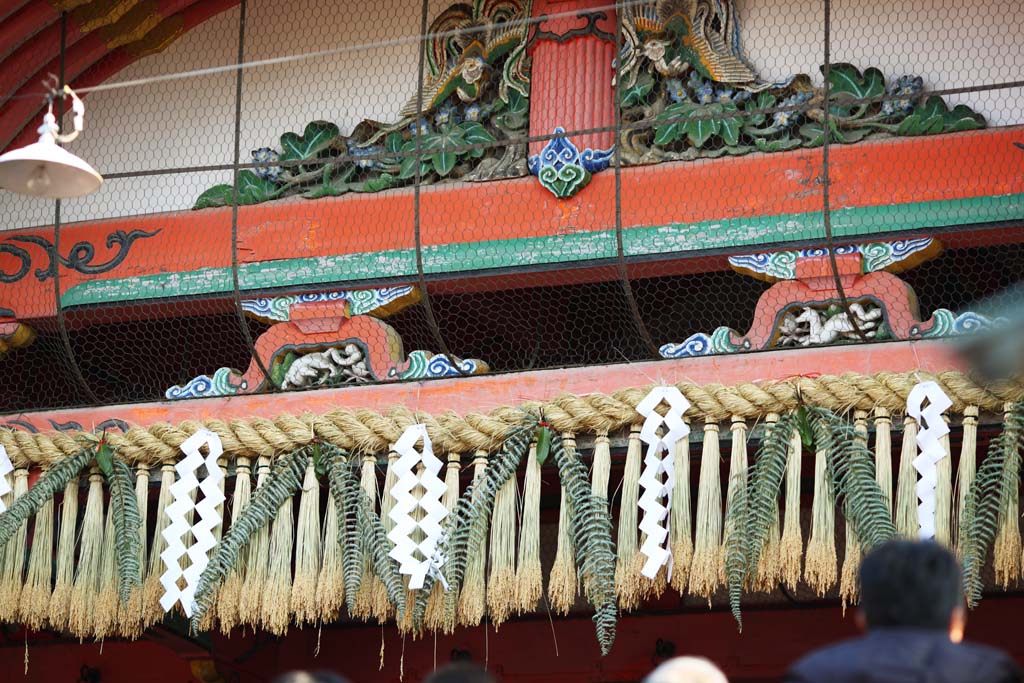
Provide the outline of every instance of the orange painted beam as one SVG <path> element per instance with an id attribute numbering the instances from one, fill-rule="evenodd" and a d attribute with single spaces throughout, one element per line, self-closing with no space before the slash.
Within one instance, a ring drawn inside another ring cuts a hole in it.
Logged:
<path id="1" fill-rule="evenodd" d="M 688 381 L 700 384 L 732 385 L 749 382 L 783 379 L 797 375 L 855 373 L 868 375 L 880 372 L 937 372 L 962 369 L 962 365 L 949 346 L 936 340 L 840 346 L 717 356 L 470 377 L 310 391 L 159 402 L 8 415 L 2 422 L 21 421 L 43 431 L 53 430 L 50 421 L 60 424 L 75 422 L 87 429 L 109 419 L 119 419 L 133 425 L 213 419 L 272 418 L 282 414 L 325 413 L 338 407 L 361 408 L 384 412 L 394 405 L 432 413 L 451 411 L 461 414 L 489 411 L 500 406 L 513 406 L 528 401 L 545 401 L 562 394 L 612 393 L 621 389 L 658 383 Z"/>
<path id="2" fill-rule="evenodd" d="M 820 212 L 820 149 L 694 162 L 676 162 L 622 170 L 621 213 L 624 231 L 642 227 L 703 224 L 718 246 L 728 242 L 728 230 L 744 231 L 743 225 L 716 230 L 717 222 L 759 220 Z M 882 207 L 896 204 L 1014 196 L 1024 193 L 1024 155 L 1012 144 L 1024 138 L 1024 128 L 1014 127 L 928 137 L 891 139 L 833 148 L 831 170 L 833 210 Z M 474 184 L 456 183 L 425 187 L 421 193 L 420 228 L 423 247 L 528 238 L 567 237 L 615 229 L 614 173 L 597 173 L 588 188 L 569 200 L 558 200 L 531 178 Z M 413 192 L 408 188 L 367 195 L 353 195 L 312 201 L 295 198 L 239 208 L 238 250 L 241 264 L 414 248 Z M 96 248 L 95 263 L 104 263 L 117 249 L 104 246 L 112 231 L 160 230 L 158 235 L 137 241 L 121 265 L 95 276 L 64 268 L 60 271 L 62 293 L 81 283 L 227 267 L 231 265 L 231 208 L 220 208 L 105 220 L 62 226 L 62 253 L 66 255 L 73 245 L 87 242 Z M 0 308 L 11 308 L 22 321 L 55 315 L 53 284 L 30 275 L 0 286 Z M 0 273 L 16 273 L 23 263 L 12 254 L 0 252 Z M 40 247 L 25 245 L 33 256 L 32 271 L 47 263 Z M 490 252 L 514 254 L 515 246 L 488 245 Z M 53 240 L 51 228 L 21 232 Z M 4 233 L 7 244 L 19 233 Z M 1005 241 L 1018 241 L 1011 233 Z"/>

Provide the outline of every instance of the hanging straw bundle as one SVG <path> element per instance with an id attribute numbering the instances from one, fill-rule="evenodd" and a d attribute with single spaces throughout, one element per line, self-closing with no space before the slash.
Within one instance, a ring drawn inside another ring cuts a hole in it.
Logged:
<path id="1" fill-rule="evenodd" d="M 996 583 L 1005 589 L 1019 580 L 1021 571 L 1022 542 L 1020 530 L 1019 489 L 1021 462 L 1020 452 L 1015 449 L 1008 449 L 1006 463 L 1003 469 L 1002 491 L 1000 499 L 1002 503 L 997 519 L 998 532 L 995 541 L 993 563 Z M 1010 424 L 1009 414 L 1012 409 L 1012 404 L 1007 404 L 1004 409 L 1007 414 L 1005 424 Z"/>
<path id="2" fill-rule="evenodd" d="M 75 571 L 75 551 L 78 509 L 79 478 L 75 476 L 67 484 L 64 490 L 58 539 L 56 561 L 56 572 L 54 589 L 49 601 L 48 620 L 51 629 L 58 631 L 67 630 L 68 622 L 69 599 L 72 591 Z"/>
<path id="3" fill-rule="evenodd" d="M 957 494 L 956 520 L 962 520 L 964 507 L 968 493 L 974 481 L 976 473 L 977 428 L 979 411 L 977 406 L 967 406 L 963 413 L 962 436 L 962 446 L 958 468 L 957 481 L 958 487 Z M 959 532 L 958 534 L 958 553 L 959 551 Z"/>
<path id="4" fill-rule="evenodd" d="M 781 531 L 779 517 L 778 503 L 777 499 L 774 503 L 773 516 L 764 547 L 759 558 L 758 565 L 752 583 L 753 589 L 764 592 L 772 592 L 776 590 L 781 576 L 781 564 L 780 560 L 781 546 Z M 781 417 L 776 413 L 768 413 L 765 418 L 765 434 L 767 435 Z"/>
<path id="5" fill-rule="evenodd" d="M 341 547 L 342 539 L 340 532 L 337 508 L 332 499 L 328 497 L 322 528 L 322 561 L 317 581 L 315 600 L 317 619 L 320 623 L 329 622 L 337 618 L 344 603 L 345 589 Z"/>
<path id="6" fill-rule="evenodd" d="M 2 567 L 0 567 L 0 622 L 14 622 L 18 616 L 23 579 L 27 533 L 27 520 L 21 524 L 18 530 L 2 549 Z M 14 482 L 12 494 L 7 502 L 11 503 L 28 492 L 28 469 L 18 468 L 13 473 Z"/>
<path id="7" fill-rule="evenodd" d="M 280 506 L 273 522 L 270 535 L 268 573 L 260 607 L 261 623 L 264 629 L 275 635 L 286 635 L 288 628 L 291 609 L 292 571 L 292 557 L 295 531 L 294 526 L 293 497 L 288 497 Z"/>
<path id="8" fill-rule="evenodd" d="M 257 530 L 249 544 L 244 575 L 245 582 L 239 598 L 238 619 L 240 624 L 255 627 L 261 622 L 261 601 L 266 590 L 269 572 L 270 541 L 268 528 L 264 526 Z M 258 491 L 263 487 L 270 472 L 270 461 L 268 457 L 261 456 L 257 460 L 256 472 L 257 478 L 256 490 Z"/>
<path id="9" fill-rule="evenodd" d="M 149 467 L 141 462 L 137 467 L 136 472 L 135 495 L 141 523 L 138 531 L 140 539 L 138 561 L 138 573 L 136 577 L 137 584 L 131 589 L 128 600 L 126 604 L 119 604 L 118 615 L 121 635 L 131 639 L 135 639 L 141 636 L 143 631 L 144 583 L 144 576 L 146 559 L 148 506 L 148 501 L 150 477 Z"/>
<path id="10" fill-rule="evenodd" d="M 104 521 L 102 477 L 97 467 L 90 469 L 88 496 L 82 526 L 78 566 L 69 600 L 68 630 L 81 640 L 93 633 L 96 594 L 98 590 L 104 540 Z"/>
<path id="11" fill-rule="evenodd" d="M 516 516 L 517 484 L 516 477 L 512 475 L 499 489 L 496 495 L 492 515 L 490 539 L 490 574 L 487 583 L 487 610 L 496 629 L 511 615 L 516 605 L 515 559 L 516 545 Z"/>
<path id="12" fill-rule="evenodd" d="M 952 548 L 955 534 L 954 520 L 952 519 L 953 503 L 951 447 L 948 433 L 941 437 L 941 443 L 946 454 L 936 465 L 938 478 L 936 486 L 936 533 L 935 540 L 948 548 Z M 942 417 L 948 424 L 948 417 Z"/>
<path id="13" fill-rule="evenodd" d="M 221 596 L 219 591 L 217 591 L 214 604 L 205 613 L 199 628 L 204 632 L 209 632 L 215 630 Z M 216 507 L 216 516 L 220 523 L 215 526 L 211 531 L 217 543 L 221 540 L 225 524 L 224 503 L 222 497 L 222 501 Z M 220 478 L 218 483 L 218 487 L 223 497 L 225 490 L 227 475 L 226 469 L 227 463 L 226 458 L 219 458 L 216 465 L 220 471 Z"/>
<path id="14" fill-rule="evenodd" d="M 454 617 L 448 618 L 446 607 L 446 597 L 443 585 L 438 581 L 434 581 L 424 615 L 424 624 L 427 629 L 447 633 L 453 633 L 456 624 Z M 445 492 L 442 498 L 442 503 L 449 514 L 454 510 L 459 498 L 459 478 L 461 467 L 461 457 L 459 453 L 453 452 L 448 454 L 445 476 Z M 452 598 L 458 600 L 457 595 Z"/>
<path id="15" fill-rule="evenodd" d="M 364 566 L 359 590 L 355 596 L 353 616 L 365 620 L 376 618 L 382 621 L 386 619 L 389 605 L 387 598 L 387 590 L 381 578 L 376 575 L 373 569 L 368 548 L 363 548 Z M 377 500 L 381 501 L 380 517 L 386 533 L 390 532 L 394 524 L 391 520 L 389 513 L 394 501 L 390 493 L 397 480 L 392 465 L 399 456 L 393 452 L 388 454 L 388 464 L 385 477 L 384 495 L 379 498 L 375 456 L 363 455 L 361 470 L 361 487 L 375 507 Z"/>
<path id="16" fill-rule="evenodd" d="M 803 542 L 800 518 L 800 485 L 803 440 L 797 431 L 791 437 L 785 479 L 786 485 L 784 518 L 779 557 L 779 572 L 781 581 L 791 590 L 796 590 L 801 573 L 801 560 L 803 556 Z"/>
<path id="17" fill-rule="evenodd" d="M 675 478 L 670 511 L 670 547 L 672 554 L 673 568 L 671 580 L 671 586 L 682 595 L 687 586 L 693 553 L 690 483 L 689 434 L 676 442 L 673 453 Z"/>
<path id="18" fill-rule="evenodd" d="M 116 530 L 114 525 L 113 496 L 111 496 L 108 503 L 104 527 L 97 595 L 93 616 L 94 637 L 99 641 L 115 634 L 118 621 L 118 605 L 120 601 L 118 589 L 119 572 L 116 560 L 115 545 Z"/>
<path id="19" fill-rule="evenodd" d="M 249 550 L 249 544 L 240 551 L 239 556 L 218 593 L 217 608 L 217 617 L 221 632 L 226 635 L 239 623 L 240 602 Z M 251 460 L 246 457 L 238 457 L 235 462 L 235 474 L 231 508 L 231 527 L 235 524 L 244 508 L 248 505 L 251 498 Z"/>
<path id="20" fill-rule="evenodd" d="M 143 594 L 143 624 L 144 628 L 163 620 L 165 612 L 160 603 L 164 591 L 160 578 L 164 571 L 163 561 L 160 556 L 167 546 L 163 533 L 170 521 L 166 513 L 167 507 L 171 504 L 173 497 L 170 488 L 175 480 L 175 470 L 173 464 L 167 462 L 161 466 L 161 481 L 157 504 L 153 542 L 149 552 L 147 571 Z"/>
<path id="21" fill-rule="evenodd" d="M 720 461 L 719 426 L 717 422 L 707 421 L 704 427 L 704 438 L 699 477 L 695 543 L 689 581 L 691 594 L 706 598 L 709 602 L 721 583 L 723 572 L 721 551 L 722 533 L 722 506 L 719 465 Z"/>
<path id="22" fill-rule="evenodd" d="M 482 621 L 486 608 L 486 578 L 487 550 L 486 545 L 487 529 L 483 528 L 480 537 L 480 542 L 478 546 L 469 550 L 466 570 L 458 601 L 457 615 L 459 626 L 476 626 Z M 472 485 L 476 487 L 484 479 L 487 463 L 487 452 L 480 450 L 475 453 L 472 463 L 473 471 Z M 488 520 L 484 519 L 481 523 L 486 525 Z M 475 489 L 474 496 L 479 494 Z"/>
<path id="23" fill-rule="evenodd" d="M 876 480 L 884 498 L 890 514 L 892 514 L 892 456 L 891 433 L 891 418 L 888 410 L 878 406 L 875 410 L 875 466 Z"/>
<path id="24" fill-rule="evenodd" d="M 639 606 L 646 592 L 648 583 L 641 573 L 644 557 L 640 555 L 637 537 L 638 521 L 639 479 L 641 474 L 642 446 L 640 439 L 640 426 L 632 425 L 629 433 L 625 465 L 621 489 L 617 542 L 617 558 L 615 580 L 620 609 L 631 610 Z"/>
<path id="25" fill-rule="evenodd" d="M 543 581 L 540 557 L 540 515 L 541 469 L 538 459 L 536 444 L 531 444 L 528 457 L 524 482 L 523 514 L 520 529 L 516 578 L 516 607 L 520 613 L 534 611 L 543 593 Z"/>
<path id="26" fill-rule="evenodd" d="M 897 485 L 895 517 L 894 521 L 897 533 L 901 537 L 911 539 L 917 538 L 919 530 L 917 511 L 918 500 L 916 490 L 917 474 L 912 461 L 917 457 L 918 449 L 916 440 L 918 427 L 916 421 L 913 417 L 907 416 L 904 421 L 904 425 Z"/>
<path id="27" fill-rule="evenodd" d="M 747 424 L 742 417 L 732 416 L 731 421 L 731 450 L 729 474 L 727 483 L 726 510 L 731 509 L 737 496 L 745 493 L 748 483 Z M 723 539 L 722 548 L 724 553 L 733 535 L 742 531 L 735 528 L 734 524 L 737 520 L 727 517 L 724 521 Z"/>
<path id="28" fill-rule="evenodd" d="M 836 583 L 838 561 L 835 542 L 835 500 L 827 473 L 826 452 L 819 449 L 815 456 L 814 496 L 812 506 L 812 528 L 806 552 L 804 577 L 807 583 L 816 594 L 823 597 Z"/>
<path id="29" fill-rule="evenodd" d="M 321 567 L 320 488 L 313 459 L 311 457 L 306 468 L 300 499 L 297 527 L 295 538 L 295 574 L 291 589 L 291 609 L 296 624 L 313 623 L 317 621 L 319 611 L 316 598 L 318 577 Z"/>
<path id="30" fill-rule="evenodd" d="M 845 549 L 840 581 L 840 597 L 844 614 L 847 605 L 856 604 L 859 598 L 858 574 L 862 551 L 860 543 L 847 514 L 846 518 Z M 857 410 L 854 413 L 854 428 L 859 438 L 866 444 L 868 436 L 867 423 L 867 411 Z"/>
<path id="31" fill-rule="evenodd" d="M 571 526 L 572 506 L 563 483 L 561 490 L 556 554 L 549 577 L 548 596 L 551 609 L 557 614 L 567 615 L 575 602 L 578 589 L 577 575 Z M 562 435 L 563 447 L 568 458 L 577 458 L 575 435 L 569 431 Z"/>
<path id="32" fill-rule="evenodd" d="M 36 514 L 25 584 L 21 592 L 19 610 L 19 619 L 31 630 L 40 630 L 46 626 L 50 604 L 53 561 L 54 501 L 50 497 L 42 506 Z"/>

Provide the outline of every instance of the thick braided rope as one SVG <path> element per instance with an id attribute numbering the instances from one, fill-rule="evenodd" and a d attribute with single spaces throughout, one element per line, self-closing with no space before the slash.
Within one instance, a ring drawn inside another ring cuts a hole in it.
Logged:
<path id="1" fill-rule="evenodd" d="M 162 423 L 131 427 L 125 434 L 107 434 L 108 441 L 128 461 L 153 465 L 178 458 L 180 444 L 201 427 L 212 431 L 222 439 L 225 457 L 273 456 L 294 450 L 316 438 L 356 453 L 377 454 L 385 453 L 411 423 L 424 422 L 436 447 L 447 452 L 470 452 L 496 449 L 510 430 L 531 415 L 540 415 L 560 432 L 593 433 L 603 430 L 613 431 L 643 420 L 634 408 L 649 391 L 649 387 L 632 387 L 609 394 L 561 395 L 548 402 L 528 402 L 516 407 L 500 407 L 487 414 L 416 414 L 401 406 L 383 414 L 364 409 L 338 409 L 325 414 L 282 415 L 274 419 L 184 421 L 176 425 Z M 961 411 L 969 404 L 998 414 L 1005 402 L 1024 398 L 1024 383 L 1002 382 L 982 386 L 963 373 L 951 371 L 927 376 L 923 373 L 880 373 L 870 376 L 849 373 L 833 376 L 804 377 L 734 385 L 680 383 L 676 385 L 693 406 L 686 414 L 692 418 L 719 421 L 735 416 L 751 419 L 795 409 L 801 401 L 839 412 L 885 408 L 893 414 L 902 414 L 912 386 L 925 379 L 935 379 L 953 401 L 953 411 Z M 34 433 L 19 430 L 0 430 L 0 441 L 17 467 L 46 466 L 80 450 L 91 434 L 68 432 Z"/>

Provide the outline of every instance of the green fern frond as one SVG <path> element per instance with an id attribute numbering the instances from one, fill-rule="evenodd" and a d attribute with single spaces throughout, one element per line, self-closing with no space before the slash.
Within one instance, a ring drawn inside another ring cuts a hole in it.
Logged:
<path id="1" fill-rule="evenodd" d="M 110 512 L 112 516 L 115 533 L 115 547 L 119 595 L 122 602 L 126 607 L 132 589 L 140 586 L 142 582 L 142 569 L 140 559 L 142 555 L 141 542 L 139 529 L 143 525 L 133 484 L 131 468 L 122 460 L 114 455 L 108 482 L 110 490 Z"/>
<path id="2" fill-rule="evenodd" d="M 1020 457 L 1021 440 L 1024 433 L 1024 404 L 1016 403 L 1006 414 L 1003 432 L 995 439 L 991 441 L 987 455 L 979 467 L 965 499 L 960 526 L 960 551 L 962 556 L 965 594 L 969 606 L 974 609 L 981 600 L 983 585 L 983 572 L 989 551 L 998 532 L 999 514 L 1007 497 L 1006 480 L 1007 469 L 1013 465 L 1013 460 Z"/>
<path id="3" fill-rule="evenodd" d="M 233 568 L 242 550 L 257 531 L 266 526 L 273 520 L 282 504 L 300 489 L 310 455 L 310 448 L 303 447 L 290 454 L 282 456 L 275 461 L 271 472 L 263 484 L 254 491 L 250 502 L 215 547 L 206 568 L 201 575 L 190 625 L 192 632 L 197 633 L 203 618 L 212 605 L 216 592 Z"/>
<path id="4" fill-rule="evenodd" d="M 327 461 L 327 471 L 329 487 L 336 510 L 338 523 L 338 532 L 337 536 L 341 552 L 346 604 L 350 613 L 355 611 L 355 599 L 361 585 L 363 561 L 363 552 L 359 534 L 356 502 L 361 490 L 355 470 L 356 464 L 350 462 L 349 454 L 325 443 L 322 447 Z"/>
<path id="5" fill-rule="evenodd" d="M 742 622 L 740 605 L 743 587 L 747 576 L 747 553 L 754 550 L 749 548 L 748 523 L 750 515 L 747 494 L 747 486 L 737 485 L 734 489 L 732 498 L 726 511 L 725 527 L 728 531 L 725 536 L 725 569 L 731 610 L 741 632 Z M 742 475 L 737 473 L 734 477 L 738 478 Z M 757 549 L 757 555 L 760 555 L 761 549 Z"/>
<path id="6" fill-rule="evenodd" d="M 530 440 L 536 428 L 536 420 L 529 420 L 525 424 L 510 431 L 498 453 L 489 458 L 484 476 L 480 481 L 467 487 L 445 522 L 445 535 L 437 549 L 447 558 L 443 570 L 449 589 L 446 595 L 445 607 L 448 618 L 453 618 L 465 576 L 469 551 L 480 547 L 486 536 L 496 494 L 503 484 L 513 476 L 527 452 Z"/>
<path id="7" fill-rule="evenodd" d="M 862 435 L 858 434 L 854 427 L 830 411 L 819 407 L 808 407 L 816 447 L 825 451 L 829 477 L 836 499 L 864 547 L 868 551 L 895 537 L 895 528 L 884 496 L 876 481 L 873 455 L 869 449 Z"/>
<path id="8" fill-rule="evenodd" d="M 45 502 L 52 499 L 57 492 L 63 491 L 68 482 L 75 478 L 93 458 L 95 454 L 95 448 L 90 446 L 82 449 L 73 455 L 64 458 L 41 475 L 28 492 L 20 497 L 4 512 L 0 514 L 0 550 L 4 547 L 9 540 L 21 527 L 24 522 L 41 508 Z"/>
<path id="9" fill-rule="evenodd" d="M 403 618 L 406 609 L 404 584 L 398 570 L 397 564 L 388 554 L 391 546 L 381 519 L 376 511 L 374 503 L 363 489 L 359 488 L 356 497 L 357 524 L 363 548 L 368 551 L 374 572 L 384 583 L 390 602 L 395 606 L 399 621 Z"/>
<path id="10" fill-rule="evenodd" d="M 757 567 L 772 526 L 776 521 L 778 512 L 778 500 L 788 460 L 791 438 L 794 430 L 798 429 L 800 417 L 797 413 L 786 413 L 770 428 L 766 429 L 748 483 L 744 504 L 746 508 L 746 524 L 739 524 L 729 535 L 744 537 L 744 560 L 743 575 L 733 576 L 734 581 L 740 576 L 740 589 L 743 582 Z M 737 567 L 727 565 L 727 573 L 737 574 Z M 730 596 L 737 590 L 730 582 Z M 734 614 L 738 613 L 738 603 L 733 605 Z"/>
<path id="11" fill-rule="evenodd" d="M 603 655 L 608 655 L 615 640 L 618 613 L 618 606 L 614 584 L 616 557 L 607 502 L 603 497 L 593 495 L 586 468 L 579 459 L 570 457 L 566 451 L 560 435 L 555 434 L 551 441 L 551 453 L 559 470 L 559 475 L 572 510 L 571 522 L 573 542 L 587 597 L 595 609 L 594 621 L 598 639 Z"/>

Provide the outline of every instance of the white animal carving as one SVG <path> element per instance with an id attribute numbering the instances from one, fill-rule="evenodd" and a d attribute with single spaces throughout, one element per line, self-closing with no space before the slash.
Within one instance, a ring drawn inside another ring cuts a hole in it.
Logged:
<path id="1" fill-rule="evenodd" d="M 838 339 L 859 339 L 856 329 L 847 312 L 841 312 L 827 319 L 825 311 L 809 307 L 802 307 L 800 314 L 786 313 L 779 325 L 779 346 L 794 345 L 808 346 L 830 343 Z M 870 305 L 867 309 L 861 303 L 852 303 L 849 307 L 861 332 L 868 338 L 874 338 L 882 321 L 883 310 L 879 307 Z"/>
<path id="2" fill-rule="evenodd" d="M 344 375 L 346 382 L 355 381 L 369 381 L 370 375 L 362 351 L 356 344 L 349 344 L 344 347 L 336 347 L 303 355 L 296 359 L 289 368 L 282 383 L 282 389 L 298 388 L 318 385 Z"/>

